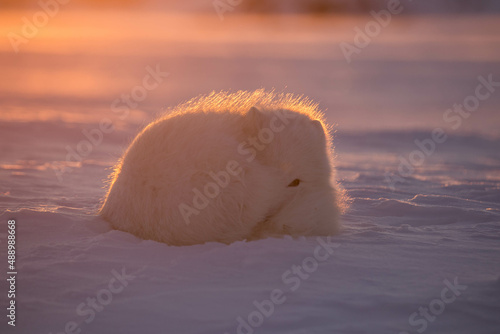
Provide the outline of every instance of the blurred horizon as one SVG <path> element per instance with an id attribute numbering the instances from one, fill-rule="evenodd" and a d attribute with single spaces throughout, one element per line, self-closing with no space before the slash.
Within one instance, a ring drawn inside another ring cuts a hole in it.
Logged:
<path id="1" fill-rule="evenodd" d="M 283 14 L 292 13 L 315 14 L 368 14 L 373 10 L 378 10 L 387 7 L 388 0 L 242 0 L 240 4 L 233 5 L 225 0 L 221 0 L 218 4 L 228 4 L 235 9 L 230 12 L 237 13 L 264 13 Z M 96 0 L 64 0 L 60 5 L 76 8 L 101 9 L 121 9 L 132 8 L 136 9 L 193 12 L 205 12 L 214 11 L 214 0 L 193 0 L 189 1 L 167 0 L 106 0 L 102 1 Z M 475 1 L 465 0 L 437 0 L 417 1 L 401 0 L 400 2 L 405 8 L 403 15 L 412 14 L 491 14 L 500 13 L 500 2 L 493 0 L 479 0 Z M 0 4 L 0 8 L 17 8 L 29 10 L 40 8 L 40 3 L 48 4 L 58 0 L 43 0 L 39 1 L 27 0 L 3 0 Z"/>

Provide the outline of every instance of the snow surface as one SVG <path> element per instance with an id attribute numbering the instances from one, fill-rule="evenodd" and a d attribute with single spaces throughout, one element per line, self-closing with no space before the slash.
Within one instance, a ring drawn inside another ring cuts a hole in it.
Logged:
<path id="1" fill-rule="evenodd" d="M 0 160 L 1 258 L 6 258 L 7 219 L 17 220 L 17 327 L 10 328 L 2 314 L 1 333 L 61 333 L 75 321 L 82 333 L 238 333 L 238 318 L 256 317 L 257 304 L 270 299 L 275 288 L 283 292 L 271 315 L 252 331 L 256 333 L 418 333 L 426 322 L 425 333 L 500 333 L 500 120 L 498 112 L 500 92 L 494 94 L 455 131 L 441 119 L 445 110 L 474 92 L 479 74 L 500 79 L 498 17 L 419 17 L 396 20 L 348 66 L 338 48 L 339 41 L 352 41 L 354 26 L 362 26 L 368 18 L 358 17 L 316 20 L 300 17 L 283 18 L 238 16 L 219 21 L 216 14 L 195 18 L 156 13 L 85 13 L 63 12 L 15 55 L 5 40 L 0 45 Z M 328 254 L 319 246 L 328 242 L 325 238 L 271 239 L 225 245 L 215 243 L 186 247 L 173 247 L 109 229 L 109 225 L 93 214 L 105 192 L 104 185 L 113 164 L 137 132 L 165 107 L 213 89 L 255 89 L 261 87 L 304 94 L 320 102 L 330 122 L 337 124 L 335 138 L 339 179 L 351 199 L 351 207 L 342 218 L 344 232 L 329 241 L 335 245 L 331 254 L 306 276 L 291 272 L 295 265 L 311 266 L 311 257 Z M 397 175 L 400 156 L 407 159 L 416 148 L 413 140 L 429 138 L 434 127 L 443 127 L 449 138 L 393 190 L 386 181 L 386 175 Z M 147 66 L 157 66 L 171 75 L 124 119 L 110 109 L 111 102 L 142 82 Z M 66 162 L 67 146 L 74 150 L 85 137 L 81 131 L 96 129 L 103 118 L 110 118 L 116 128 L 80 162 Z M 97 296 L 106 304 L 91 318 L 77 313 L 78 306 Z M 410 315 L 422 308 L 442 306 L 446 309 L 428 321 L 418 314 L 418 325 L 409 324 Z M 121 271 L 134 277 L 106 303 L 110 284 Z M 462 287 L 449 305 L 441 302 L 443 289 L 456 280 Z M 19 16 L 11 14 L 2 18 L 2 32 L 19 29 Z M 7 284 L 4 278 L 0 284 L 1 304 L 5 313 Z M 53 167 L 62 165 L 70 168 L 58 177 Z M 86 27 L 92 20 L 93 30 Z M 134 29 L 126 30 L 135 21 Z"/>

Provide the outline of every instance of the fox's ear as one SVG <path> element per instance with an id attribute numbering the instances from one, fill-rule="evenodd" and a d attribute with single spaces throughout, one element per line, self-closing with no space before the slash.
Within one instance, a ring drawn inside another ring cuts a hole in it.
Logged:
<path id="1" fill-rule="evenodd" d="M 322 121 L 317 120 L 313 120 L 311 121 L 314 127 L 315 127 L 324 134 L 324 128 L 322 123 L 320 122 Z"/>
<path id="2" fill-rule="evenodd" d="M 313 126 L 318 132 L 320 134 L 320 138 L 322 138 L 322 140 L 326 140 L 326 133 L 325 128 L 320 120 L 312 120 L 311 122 Z"/>
<path id="3" fill-rule="evenodd" d="M 243 130 L 245 134 L 250 135 L 257 135 L 260 130 L 265 126 L 266 115 L 260 110 L 256 106 L 252 106 L 249 110 L 243 117 Z"/>

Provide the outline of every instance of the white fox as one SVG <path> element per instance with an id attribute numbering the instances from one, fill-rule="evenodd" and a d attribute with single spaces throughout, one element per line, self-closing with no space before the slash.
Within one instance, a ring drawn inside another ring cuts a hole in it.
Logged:
<path id="1" fill-rule="evenodd" d="M 172 245 L 188 245 L 212 242 L 230 243 L 240 240 L 249 240 L 286 235 L 297 236 L 332 235 L 339 231 L 339 217 L 342 205 L 342 193 L 335 180 L 331 139 L 322 115 L 315 104 L 299 97 L 256 90 L 255 92 L 215 93 L 197 98 L 176 107 L 171 112 L 148 125 L 134 140 L 115 169 L 109 190 L 100 213 L 116 229 L 129 232 L 141 238 L 155 240 Z"/>

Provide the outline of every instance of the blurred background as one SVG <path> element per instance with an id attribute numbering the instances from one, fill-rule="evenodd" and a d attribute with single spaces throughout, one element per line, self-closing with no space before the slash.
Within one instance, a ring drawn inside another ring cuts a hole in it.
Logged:
<path id="1" fill-rule="evenodd" d="M 347 62 L 340 43 L 354 44 L 357 28 L 364 32 L 366 23 L 374 20 L 369 11 L 387 10 L 387 1 L 375 0 L 270 0 L 124 1 L 66 0 L 25 1 L 3 0 L 0 19 L 3 38 L 0 45 L 1 58 L 0 105 L 2 118 L 35 120 L 58 119 L 79 122 L 95 121 L 110 111 L 111 102 L 141 83 L 147 66 L 158 66 L 171 75 L 141 102 L 132 115 L 144 119 L 161 110 L 197 95 L 215 90 L 229 90 L 266 88 L 306 95 L 319 102 L 339 129 L 359 130 L 372 129 L 421 129 L 439 125 L 443 122 L 439 114 L 471 93 L 479 75 L 499 74 L 500 45 L 499 2 L 490 0 L 472 1 L 417 1 L 401 0 L 401 13 L 392 16 L 389 23 Z M 470 118 L 460 130 L 495 133 L 499 114 L 493 110 L 499 100 L 498 95 L 481 106 L 481 117 Z"/>

